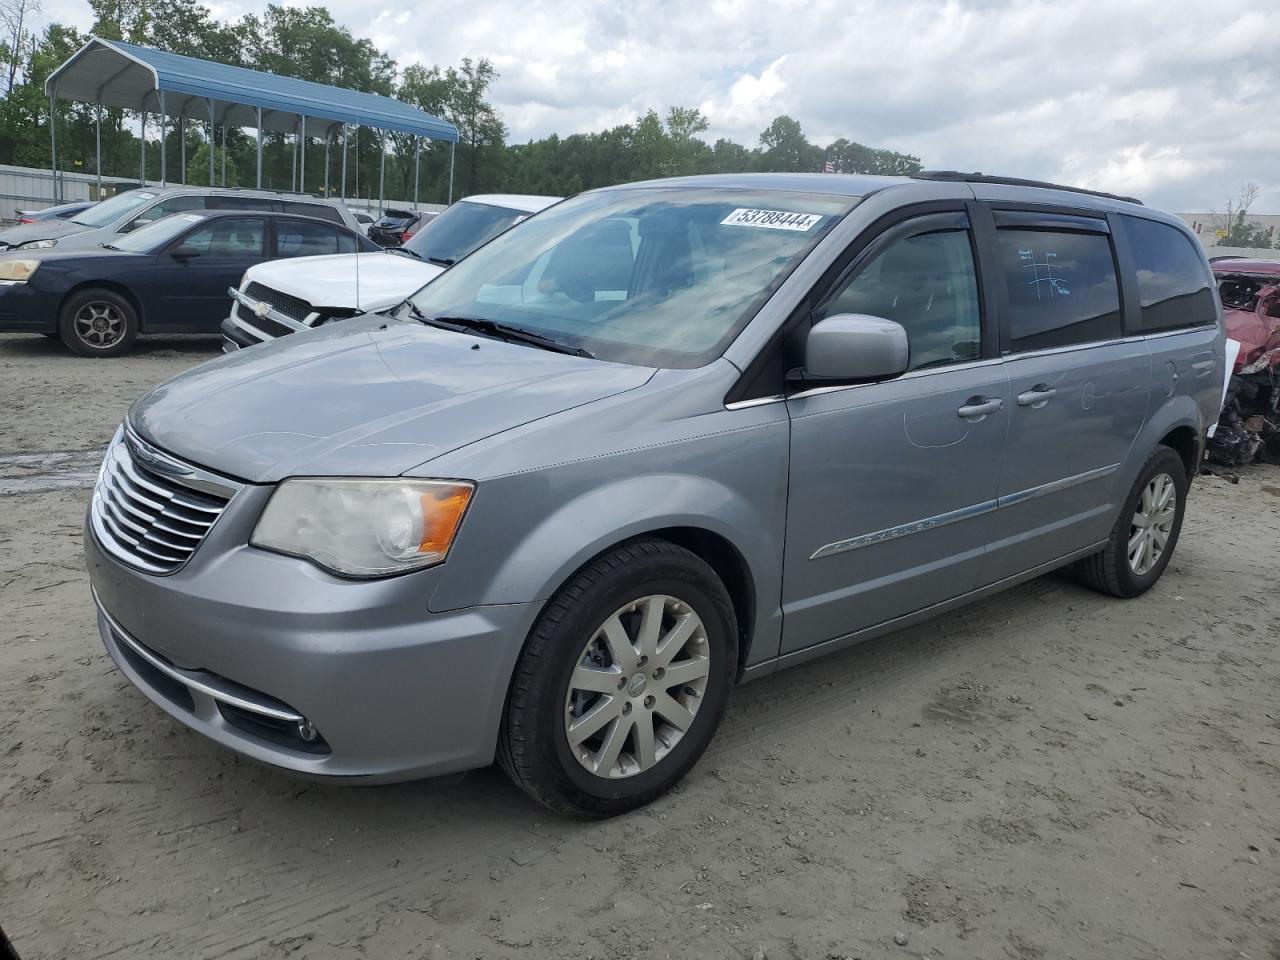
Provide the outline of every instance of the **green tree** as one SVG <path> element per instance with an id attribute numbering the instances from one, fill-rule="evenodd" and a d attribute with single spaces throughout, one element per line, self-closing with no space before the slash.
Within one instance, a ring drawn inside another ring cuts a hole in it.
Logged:
<path id="1" fill-rule="evenodd" d="M 188 157 L 188 168 L 187 183 L 205 186 L 209 185 L 209 171 L 210 145 L 207 141 L 201 143 L 194 153 Z M 240 173 L 233 157 L 227 153 L 226 166 L 226 186 L 238 186 L 242 183 Z M 225 151 L 220 147 L 213 147 L 215 185 L 222 185 L 223 156 Z"/>

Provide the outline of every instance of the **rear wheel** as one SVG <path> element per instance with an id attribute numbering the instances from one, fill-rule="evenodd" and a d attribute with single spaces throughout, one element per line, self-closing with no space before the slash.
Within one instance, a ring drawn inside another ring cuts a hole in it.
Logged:
<path id="1" fill-rule="evenodd" d="M 1128 496 L 1104 550 L 1079 562 L 1077 571 L 1084 582 L 1095 589 L 1121 598 L 1131 598 L 1143 594 L 1157 582 L 1170 561 L 1177 543 L 1183 519 L 1188 482 L 1182 458 L 1169 447 L 1161 445 L 1148 458 Z"/>
<path id="2" fill-rule="evenodd" d="M 737 667 L 737 626 L 730 598 L 712 569 L 692 552 L 662 540 L 636 540 L 614 549 L 585 567 L 552 599 L 531 634 L 513 677 L 499 742 L 498 761 L 511 778 L 535 799 L 558 812 L 596 817 L 616 815 L 654 800 L 681 779 L 706 749 L 723 714 Z"/>
<path id="3" fill-rule="evenodd" d="M 112 290 L 97 288 L 76 293 L 65 302 L 59 315 L 58 334 L 65 345 L 75 353 L 90 357 L 112 357 L 125 354 L 131 347 L 138 333 L 137 315 L 131 303 L 124 297 Z"/>

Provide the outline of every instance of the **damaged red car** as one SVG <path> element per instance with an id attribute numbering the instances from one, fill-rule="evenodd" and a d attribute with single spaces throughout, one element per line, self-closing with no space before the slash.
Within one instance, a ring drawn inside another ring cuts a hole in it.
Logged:
<path id="1" fill-rule="evenodd" d="M 1208 448 L 1209 459 L 1229 467 L 1257 461 L 1280 463 L 1280 261 L 1226 257 L 1210 261 L 1222 304 L 1227 335 L 1241 344 L 1227 391 L 1223 412 Z"/>

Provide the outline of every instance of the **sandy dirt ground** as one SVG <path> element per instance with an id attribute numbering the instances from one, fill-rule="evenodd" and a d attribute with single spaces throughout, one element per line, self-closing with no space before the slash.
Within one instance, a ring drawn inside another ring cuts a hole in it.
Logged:
<path id="1" fill-rule="evenodd" d="M 1177 556 L 1157 589 L 1135 602 L 1104 599 L 1059 576 L 1041 579 L 974 608 L 741 688 L 709 753 L 675 792 L 646 810 L 606 823 L 563 822 L 531 804 L 492 769 L 449 785 L 422 783 L 363 789 L 311 785 L 243 761 L 174 723 L 117 674 L 97 639 L 81 558 L 81 519 L 97 452 L 141 389 L 215 353 L 212 341 L 146 341 L 137 355 L 119 361 L 82 361 L 41 338 L 0 338 L 0 921 L 24 960 L 91 958 L 772 958 L 1168 958 L 1277 960 L 1280 946 L 1280 469 L 1255 467 L 1236 485 L 1214 477 L 1197 481 Z"/>

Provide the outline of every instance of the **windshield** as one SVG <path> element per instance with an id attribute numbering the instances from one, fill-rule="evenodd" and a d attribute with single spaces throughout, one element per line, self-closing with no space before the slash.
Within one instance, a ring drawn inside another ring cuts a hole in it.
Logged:
<path id="1" fill-rule="evenodd" d="M 423 259 L 450 262 L 459 260 L 475 249 L 531 214 L 525 211 L 460 200 L 434 218 L 409 240 L 403 246 Z"/>
<path id="2" fill-rule="evenodd" d="M 550 208 L 526 224 L 483 247 L 412 296 L 409 301 L 426 317 L 479 317 L 531 331 L 604 359 L 649 366 L 696 367 L 718 356 L 792 270 L 851 207 L 857 199 L 771 191 L 660 188 L 610 190 L 581 196 Z M 422 238 L 436 230 L 434 223 L 423 230 Z"/>
<path id="3" fill-rule="evenodd" d="M 156 193 L 139 190 L 134 190 L 125 192 L 97 204 L 71 218 L 72 222 L 92 227 L 99 227 L 107 225 L 127 213 L 155 199 Z"/>
<path id="4" fill-rule="evenodd" d="M 111 246 L 116 249 L 129 252 L 152 252 L 165 245 L 192 226 L 206 218 L 196 214 L 184 214 L 178 213 L 155 221 L 111 241 Z"/>

